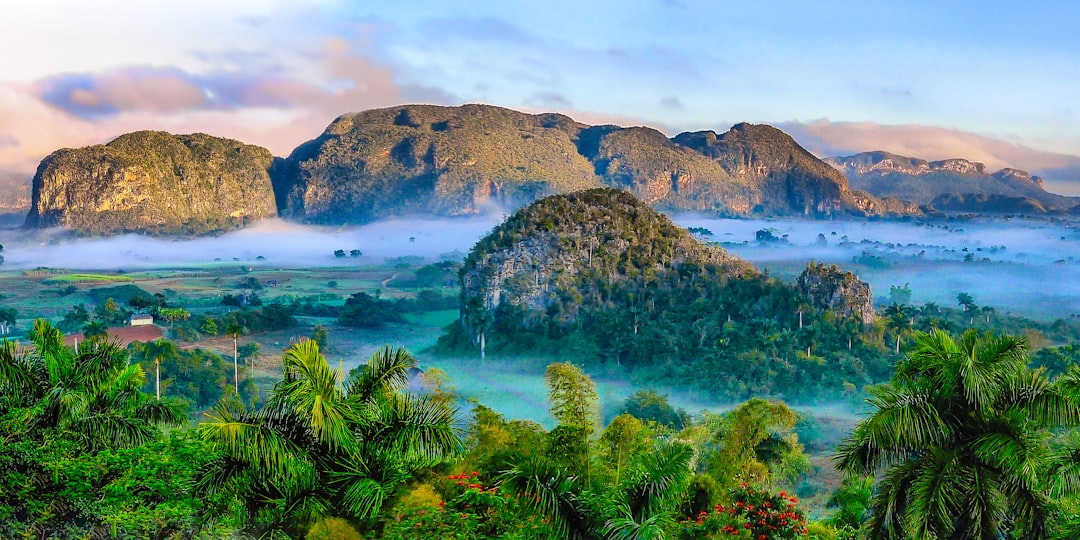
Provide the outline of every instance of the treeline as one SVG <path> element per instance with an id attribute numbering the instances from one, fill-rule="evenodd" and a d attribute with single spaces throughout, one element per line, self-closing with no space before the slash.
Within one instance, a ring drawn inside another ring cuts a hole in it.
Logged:
<path id="1" fill-rule="evenodd" d="M 718 267 L 682 265 L 678 270 L 658 271 L 650 282 L 610 281 L 601 275 L 583 271 L 566 290 L 575 291 L 580 284 L 587 297 L 561 291 L 542 316 L 506 302 L 489 315 L 485 338 L 489 353 L 570 355 L 589 367 L 605 366 L 626 369 L 638 382 L 687 387 L 724 400 L 744 400 L 756 394 L 809 403 L 821 396 L 857 395 L 856 389 L 885 380 L 899 356 L 883 343 L 881 327 L 864 325 L 861 320 L 814 307 L 809 298 L 766 274 L 750 274 L 723 280 Z M 463 325 L 449 325 L 438 346 L 443 354 L 477 354 L 478 346 Z M 571 318 L 562 315 L 571 311 L 576 314 Z"/>
<path id="2" fill-rule="evenodd" d="M 0 344 L 0 537 L 217 538 L 258 537 L 361 539 L 496 538 L 508 539 L 721 538 L 765 539 L 1038 538 L 1066 540 L 1080 532 L 1080 485 L 1074 472 L 1080 465 L 1080 366 L 1052 379 L 1029 367 L 1023 339 L 1006 335 L 915 333 L 914 344 L 887 383 L 872 388 L 868 414 L 837 451 L 836 464 L 851 475 L 830 496 L 831 513 L 816 519 L 807 515 L 793 486 L 810 466 L 797 433 L 799 417 L 782 402 L 752 398 L 726 413 L 687 417 L 654 392 L 630 395 L 621 414 L 602 425 L 595 385 L 576 365 L 552 363 L 545 373 L 554 428 L 507 418 L 477 403 L 466 416 L 446 378 L 435 370 L 416 376 L 416 360 L 404 350 L 384 348 L 341 381 L 311 340 L 293 344 L 282 357 L 282 379 L 258 407 L 225 395 L 197 428 L 185 428 L 184 404 L 167 396 L 160 400 L 139 390 L 146 377 L 140 365 L 129 362 L 129 351 L 93 338 L 76 351 L 62 345 L 62 334 L 42 321 L 30 333 L 31 345 Z"/>

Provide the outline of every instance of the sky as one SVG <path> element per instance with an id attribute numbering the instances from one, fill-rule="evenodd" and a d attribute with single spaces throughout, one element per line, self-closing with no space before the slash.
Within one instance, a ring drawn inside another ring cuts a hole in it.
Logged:
<path id="1" fill-rule="evenodd" d="M 582 122 L 653 126 L 671 135 L 687 130 L 723 130 L 741 121 L 776 124 L 820 157 L 880 149 L 927 159 L 962 157 L 985 162 L 992 169 L 1011 166 L 1044 174 L 1052 191 L 1080 195 L 1080 35 L 1073 27 L 1080 18 L 1080 5 L 1065 1 L 777 0 L 468 1 L 218 0 L 37 0 L 5 3 L 0 32 L 0 178 L 30 178 L 40 159 L 57 148 L 103 143 L 123 133 L 143 129 L 211 133 L 265 146 L 280 157 L 318 134 L 339 114 L 406 103 L 486 103 L 535 112 L 560 111 Z"/>

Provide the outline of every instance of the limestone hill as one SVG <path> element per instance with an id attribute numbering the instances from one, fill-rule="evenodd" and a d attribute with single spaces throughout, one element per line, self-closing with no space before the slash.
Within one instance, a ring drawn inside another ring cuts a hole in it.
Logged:
<path id="1" fill-rule="evenodd" d="M 124 135 L 105 145 L 58 150 L 42 161 L 33 180 L 31 208 L 26 220 L 27 227 L 62 226 L 83 234 L 109 234 L 136 232 L 164 235 L 193 235 L 213 233 L 238 228 L 251 221 L 276 215 L 273 193 L 268 171 L 274 157 L 266 149 L 204 134 L 176 135 L 160 132 L 143 131 Z"/>

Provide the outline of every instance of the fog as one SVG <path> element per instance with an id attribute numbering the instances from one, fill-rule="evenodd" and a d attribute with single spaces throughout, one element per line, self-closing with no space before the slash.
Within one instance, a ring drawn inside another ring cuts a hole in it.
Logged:
<path id="1" fill-rule="evenodd" d="M 871 284 L 877 303 L 887 303 L 890 286 L 910 284 L 914 303 L 934 302 L 953 306 L 958 292 L 971 293 L 980 305 L 990 305 L 1000 310 L 1047 319 L 1080 315 L 1080 232 L 1072 222 L 1047 219 L 997 219 L 918 221 L 841 220 L 832 221 L 784 220 L 738 220 L 679 215 L 674 220 L 685 227 L 703 227 L 714 233 L 701 239 L 714 242 L 781 277 L 792 279 L 811 260 L 833 263 L 852 270 Z M 78 238 L 58 229 L 43 231 L 0 230 L 0 244 L 5 245 L 3 269 L 24 269 L 42 266 L 83 270 L 110 270 L 194 266 L 241 261 L 255 266 L 298 267 L 384 264 L 390 257 L 419 256 L 429 262 L 464 256 L 475 243 L 505 217 L 497 214 L 478 218 L 429 219 L 393 219 L 357 227 L 314 227 L 273 219 L 225 235 L 183 240 L 158 239 L 135 235 L 106 238 Z M 755 240 L 755 232 L 766 228 L 780 241 L 762 243 Z M 361 250 L 360 259 L 334 257 L 334 250 Z"/>
<path id="2" fill-rule="evenodd" d="M 997 219 L 943 220 L 930 222 L 849 220 L 843 221 L 740 220 L 677 216 L 676 221 L 683 226 L 708 228 L 714 234 L 701 238 L 720 243 L 723 247 L 782 277 L 793 278 L 809 260 L 833 263 L 856 272 L 860 278 L 870 283 L 878 304 L 887 303 L 890 286 L 910 284 L 913 303 L 935 302 L 955 306 L 958 292 L 971 293 L 979 305 L 990 305 L 1000 310 L 1043 318 L 1069 317 L 1080 313 L 1080 234 L 1073 223 L 1044 219 Z M 781 241 L 764 243 L 756 241 L 755 232 L 766 228 Z"/>
<path id="3" fill-rule="evenodd" d="M 274 219 L 261 221 L 247 228 L 219 236 L 180 240 L 161 239 L 135 235 L 127 235 L 110 238 L 77 238 L 60 229 L 41 231 L 0 230 L 0 244 L 5 245 L 3 269 L 22 269 L 42 266 L 86 270 L 105 270 L 202 265 L 235 260 L 276 267 L 305 267 L 341 264 L 382 264 L 390 257 L 418 256 L 430 261 L 464 256 L 476 242 L 502 220 L 503 216 L 465 219 L 392 219 L 358 227 L 314 227 Z M 356 248 L 362 252 L 360 259 L 334 257 L 334 251 L 340 249 L 348 252 Z"/>

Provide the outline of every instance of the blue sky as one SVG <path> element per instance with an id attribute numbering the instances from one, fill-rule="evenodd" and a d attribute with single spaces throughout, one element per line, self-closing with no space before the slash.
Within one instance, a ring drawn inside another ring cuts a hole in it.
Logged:
<path id="1" fill-rule="evenodd" d="M 881 149 L 929 158 L 964 157 L 1046 172 L 1055 181 L 1080 177 L 1080 34 L 1074 30 L 1080 8 L 1068 2 L 858 1 L 628 0 L 620 2 L 411 1 L 377 2 L 250 0 L 165 2 L 52 0 L 6 6 L 0 34 L 0 170 L 27 171 L 52 148 L 102 142 L 134 128 L 208 132 L 266 145 L 279 155 L 315 135 L 339 113 L 410 102 L 457 103 L 482 102 L 534 111 L 561 111 L 581 121 L 651 125 L 671 134 L 690 129 L 724 130 L 735 122 L 771 123 L 786 129 L 811 150 L 823 155 Z"/>

